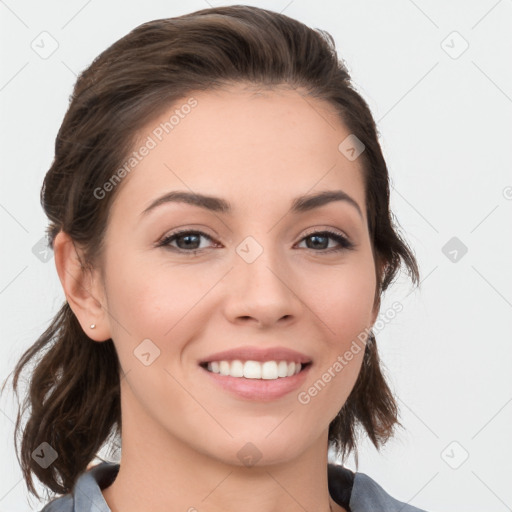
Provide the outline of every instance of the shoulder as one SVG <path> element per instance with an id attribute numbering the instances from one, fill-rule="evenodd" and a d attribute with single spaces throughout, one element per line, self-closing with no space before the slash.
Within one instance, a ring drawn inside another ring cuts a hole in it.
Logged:
<path id="1" fill-rule="evenodd" d="M 81 474 L 78 478 L 73 488 L 72 492 L 63 496 L 56 498 L 47 504 L 40 512 L 88 512 L 93 509 L 96 512 L 110 512 L 108 506 L 103 497 L 101 490 L 111 484 L 117 475 L 120 465 L 108 462 L 102 462 Z"/>
<path id="2" fill-rule="evenodd" d="M 74 501 L 72 495 L 65 495 L 55 499 L 49 503 L 42 509 L 38 512 L 74 512 Z"/>
<path id="3" fill-rule="evenodd" d="M 378 483 L 369 476 L 364 473 L 359 472 L 355 472 L 354 477 L 354 482 L 350 502 L 350 507 L 353 512 L 362 512 L 378 510 L 384 510 L 387 512 L 427 512 L 423 510 L 398 500 L 389 495 Z"/>
<path id="4" fill-rule="evenodd" d="M 351 471 L 351 470 L 340 465 L 332 464 L 328 464 L 328 471 L 329 491 L 334 500 L 352 512 L 373 512 L 377 511 L 394 512 L 427 512 L 423 510 L 398 500 L 394 498 L 383 489 L 378 483 L 365 473 Z"/>

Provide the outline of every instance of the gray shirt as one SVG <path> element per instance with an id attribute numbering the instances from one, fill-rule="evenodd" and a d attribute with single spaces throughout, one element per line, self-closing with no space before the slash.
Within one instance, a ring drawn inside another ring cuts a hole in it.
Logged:
<path id="1" fill-rule="evenodd" d="M 339 504 L 351 512 L 425 512 L 425 511 L 399 501 L 392 497 L 368 475 L 360 472 L 353 472 L 348 469 L 338 465 L 328 464 L 328 484 L 331 497 Z M 107 462 L 102 462 L 79 476 L 71 493 L 56 498 L 45 506 L 40 512 L 111 512 L 103 496 L 101 490 L 109 486 L 116 478 L 120 465 L 115 463 Z"/>

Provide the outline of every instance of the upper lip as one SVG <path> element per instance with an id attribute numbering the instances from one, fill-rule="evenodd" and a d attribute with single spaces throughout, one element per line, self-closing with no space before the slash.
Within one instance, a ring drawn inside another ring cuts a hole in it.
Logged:
<path id="1" fill-rule="evenodd" d="M 199 364 L 215 361 L 228 360 L 250 360 L 262 362 L 269 361 L 291 361 L 305 364 L 311 362 L 311 358 L 304 354 L 284 347 L 271 347 L 265 348 L 250 346 L 246 346 L 215 353 L 208 356 L 201 360 Z"/>

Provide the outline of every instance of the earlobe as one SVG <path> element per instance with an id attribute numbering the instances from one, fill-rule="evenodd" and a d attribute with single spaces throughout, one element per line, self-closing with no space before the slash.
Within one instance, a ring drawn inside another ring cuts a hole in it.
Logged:
<path id="1" fill-rule="evenodd" d="M 110 329 L 103 290 L 103 284 L 100 279 L 99 271 L 85 268 L 83 264 L 83 257 L 80 250 L 67 233 L 60 231 L 56 236 L 54 242 L 54 256 L 56 269 L 68 303 L 73 311 L 87 336 L 96 341 L 104 341 L 110 338 Z"/>
<path id="2" fill-rule="evenodd" d="M 372 317 L 371 326 L 372 328 L 377 319 L 379 313 L 380 307 L 380 301 L 379 299 L 379 303 L 375 305 L 374 309 L 372 312 Z"/>
<path id="3" fill-rule="evenodd" d="M 376 290 L 376 294 L 374 304 L 371 315 L 371 320 L 370 329 L 372 328 L 376 321 L 378 317 L 380 311 L 381 303 L 381 296 L 377 294 Z M 379 269 L 377 276 L 381 283 L 384 276 L 384 274 L 388 265 L 385 261 L 381 262 L 379 259 L 377 265 Z M 377 291 L 380 287 L 379 282 L 377 285 Z"/>

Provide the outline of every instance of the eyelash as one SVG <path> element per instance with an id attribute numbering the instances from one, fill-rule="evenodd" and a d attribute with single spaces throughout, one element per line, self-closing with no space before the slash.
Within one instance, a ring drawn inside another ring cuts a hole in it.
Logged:
<path id="1" fill-rule="evenodd" d="M 328 230 L 324 230 L 320 231 L 316 231 L 309 233 L 302 238 L 300 242 L 313 236 L 329 235 L 326 237 L 333 239 L 342 246 L 338 248 L 324 249 L 317 251 L 310 249 L 314 252 L 327 253 L 335 253 L 346 250 L 352 250 L 356 247 L 350 240 L 336 232 Z M 157 243 L 157 247 L 165 247 L 178 252 L 195 255 L 205 249 L 188 250 L 172 247 L 168 244 L 181 236 L 193 234 L 202 236 L 210 240 L 214 239 L 202 231 L 194 230 L 180 230 L 164 238 L 159 242 Z"/>

